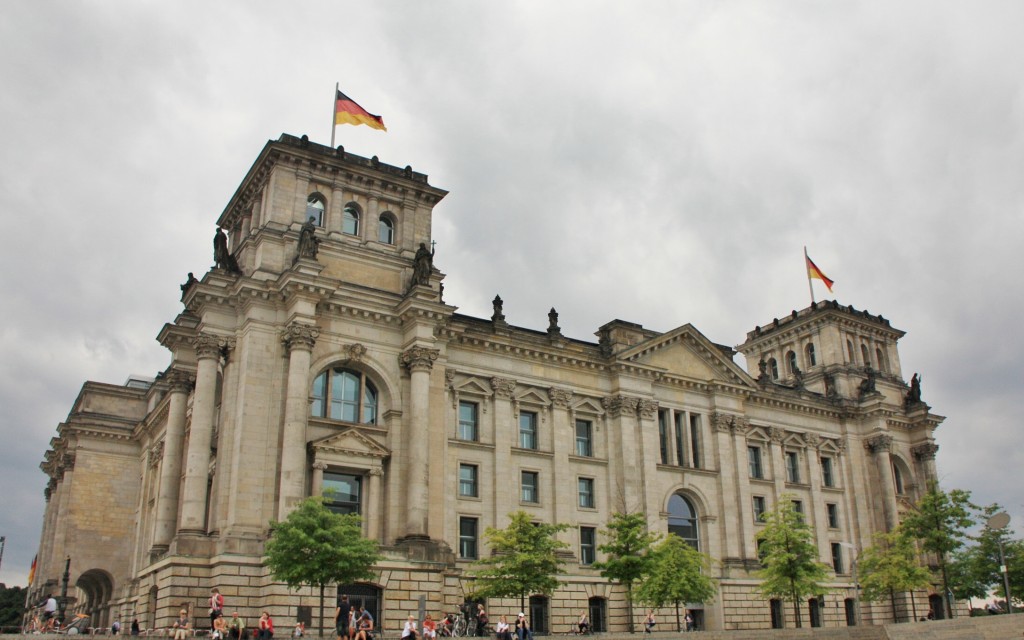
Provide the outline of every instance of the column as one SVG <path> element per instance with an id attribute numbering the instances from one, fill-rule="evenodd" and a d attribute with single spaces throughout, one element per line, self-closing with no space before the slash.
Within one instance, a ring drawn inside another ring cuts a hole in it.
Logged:
<path id="1" fill-rule="evenodd" d="M 344 196 L 341 184 L 334 184 L 332 188 L 332 195 L 325 216 L 324 229 L 329 232 L 339 232 L 342 227 L 342 213 L 344 204 L 343 200 Z"/>
<path id="2" fill-rule="evenodd" d="M 782 444 L 785 438 L 785 430 L 778 427 L 770 427 L 767 432 L 771 441 L 769 448 L 769 455 L 773 481 L 775 486 L 775 494 L 776 502 L 786 491 L 785 485 L 787 476 L 786 474 L 784 450 Z"/>
<path id="3" fill-rule="evenodd" d="M 153 551 L 161 551 L 167 549 L 175 532 L 178 507 L 186 417 L 187 396 L 193 381 L 192 377 L 184 371 L 173 370 L 169 373 L 168 380 L 170 385 L 167 423 L 164 436 L 159 489 L 154 534 Z"/>
<path id="4" fill-rule="evenodd" d="M 923 485 L 927 490 L 931 484 L 937 482 L 937 473 L 935 463 L 935 457 L 939 447 L 936 443 L 925 443 L 920 445 L 913 447 L 911 451 L 916 460 L 924 466 L 926 481 Z"/>
<path id="5" fill-rule="evenodd" d="M 385 502 L 382 488 L 383 470 L 381 467 L 372 467 L 369 472 L 369 495 L 365 498 L 368 504 L 372 504 L 374 512 L 366 519 L 367 525 L 367 539 L 380 541 L 380 537 L 381 525 L 385 511 Z"/>
<path id="6" fill-rule="evenodd" d="M 621 511 L 627 513 L 639 510 L 645 506 L 642 501 L 638 475 L 637 452 L 636 414 L 639 403 L 639 398 L 618 395 L 603 398 L 602 403 L 608 415 L 608 427 L 611 433 L 610 442 L 619 448 L 620 455 L 615 468 L 615 499 L 621 502 L 613 505 L 613 511 Z"/>
<path id="7" fill-rule="evenodd" d="M 819 449 L 821 442 L 819 435 L 811 433 L 804 436 L 807 447 L 805 448 L 807 458 L 811 491 L 811 502 L 809 512 L 813 518 L 811 525 L 815 532 L 819 553 L 819 559 L 827 565 L 831 567 L 831 549 L 828 536 L 828 525 L 824 497 L 821 490 L 823 485 Z"/>
<path id="8" fill-rule="evenodd" d="M 509 524 L 507 513 L 511 510 L 513 505 L 519 505 L 521 476 L 518 468 L 512 466 L 511 457 L 511 450 L 517 443 L 517 428 L 512 409 L 512 399 L 517 385 L 516 380 L 494 377 L 490 381 L 494 394 L 493 411 L 494 455 L 494 468 L 493 472 L 495 513 L 494 528 L 503 528 Z M 503 476 L 509 480 L 505 482 L 500 481 Z M 481 430 L 483 420 L 481 416 Z"/>
<path id="9" fill-rule="evenodd" d="M 639 436 L 637 440 L 638 446 L 638 460 L 640 475 L 640 496 L 643 503 L 644 512 L 647 516 L 648 526 L 651 530 L 657 530 L 661 523 L 661 513 L 663 506 L 661 502 L 661 495 L 656 482 L 657 472 L 657 465 L 660 454 L 660 446 L 657 420 L 659 405 L 657 401 L 646 399 L 638 399 Z"/>
<path id="10" fill-rule="evenodd" d="M 895 497 L 895 491 L 890 454 L 892 437 L 886 434 L 880 434 L 868 440 L 867 445 L 874 457 L 881 487 L 886 527 L 886 531 L 892 531 L 897 523 L 897 507 Z"/>
<path id="11" fill-rule="evenodd" d="M 427 539 L 428 502 L 429 455 L 428 457 L 429 400 L 430 376 L 434 361 L 439 357 L 439 350 L 414 345 L 401 354 L 400 361 L 408 370 L 410 375 L 410 418 L 408 424 L 408 448 L 406 486 L 407 516 L 405 537 Z"/>
<path id="12" fill-rule="evenodd" d="M 739 530 L 742 534 L 740 554 L 743 558 L 756 558 L 755 531 L 751 490 L 749 480 L 749 474 L 746 434 L 750 429 L 749 419 L 737 416 L 733 421 L 733 454 L 734 474 L 738 504 Z"/>
<path id="13" fill-rule="evenodd" d="M 322 496 L 324 472 L 327 468 L 327 464 L 321 461 L 317 461 L 312 464 L 311 496 Z"/>
<path id="14" fill-rule="evenodd" d="M 571 417 L 570 405 L 573 395 L 571 390 L 552 387 L 547 390 L 552 403 L 551 411 L 552 447 L 554 455 L 554 485 L 556 489 L 552 494 L 554 522 L 566 522 L 574 520 L 574 503 L 571 499 L 559 500 L 559 495 L 574 496 L 576 492 L 565 492 L 565 488 L 575 486 L 568 457 L 575 452 L 575 425 Z"/>
<path id="15" fill-rule="evenodd" d="M 285 330 L 282 340 L 289 354 L 289 363 L 285 401 L 283 434 L 281 450 L 281 469 L 278 510 L 278 519 L 282 521 L 305 495 L 306 442 L 306 429 L 309 410 L 309 393 L 308 382 L 312 349 L 320 330 L 313 326 L 293 322 Z"/>
<path id="16" fill-rule="evenodd" d="M 213 427 L 217 373 L 223 343 L 221 338 L 208 334 L 200 334 L 193 341 L 197 359 L 197 370 L 188 448 L 185 464 L 185 476 L 181 500 L 181 514 L 178 532 L 205 533 L 208 482 L 208 472 L 211 455 L 211 442 Z"/>
<path id="17" fill-rule="evenodd" d="M 733 501 L 736 496 L 734 447 L 732 434 L 733 416 L 716 412 L 711 415 L 711 422 L 717 438 L 721 487 L 721 523 L 723 546 L 721 560 L 726 561 L 742 558 L 742 554 L 739 518 L 740 514 Z"/>

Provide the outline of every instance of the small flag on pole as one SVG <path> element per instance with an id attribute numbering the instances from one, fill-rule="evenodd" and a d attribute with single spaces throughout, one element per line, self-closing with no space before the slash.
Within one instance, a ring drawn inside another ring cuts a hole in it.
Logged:
<path id="1" fill-rule="evenodd" d="M 27 581 L 29 587 L 31 586 L 33 581 L 36 570 L 38 556 L 36 555 L 33 560 L 31 566 L 28 576 Z"/>
<path id="2" fill-rule="evenodd" d="M 816 278 L 822 281 L 830 292 L 832 292 L 832 286 L 834 281 L 828 278 L 815 264 L 809 257 L 805 256 L 807 269 L 809 278 Z"/>
<path id="3" fill-rule="evenodd" d="M 369 113 L 350 98 L 343 94 L 340 90 L 336 90 L 335 110 L 334 125 L 344 124 L 361 125 L 366 125 L 372 128 L 387 131 L 381 116 L 374 115 Z"/>

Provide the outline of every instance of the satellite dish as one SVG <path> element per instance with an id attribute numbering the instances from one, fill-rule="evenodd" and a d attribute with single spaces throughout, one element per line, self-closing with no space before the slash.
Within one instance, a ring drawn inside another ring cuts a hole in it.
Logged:
<path id="1" fill-rule="evenodd" d="M 989 529 L 998 530 L 1005 528 L 1009 523 L 1010 517 L 1005 511 L 992 516 L 988 519 L 986 524 Z"/>

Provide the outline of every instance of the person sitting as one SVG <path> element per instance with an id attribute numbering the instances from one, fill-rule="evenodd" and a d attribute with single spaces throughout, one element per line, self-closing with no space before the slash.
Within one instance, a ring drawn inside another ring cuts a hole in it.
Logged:
<path id="1" fill-rule="evenodd" d="M 577 633 L 582 635 L 588 632 L 590 627 L 588 615 L 586 611 L 581 611 L 577 624 Z"/>
<path id="2" fill-rule="evenodd" d="M 656 625 L 656 621 L 654 611 L 650 610 L 645 620 L 645 628 L 644 633 L 648 634 L 652 633 Z"/>
<path id="3" fill-rule="evenodd" d="M 497 640 L 512 640 L 512 636 L 509 624 L 505 615 L 501 615 L 495 629 Z"/>
<path id="4" fill-rule="evenodd" d="M 415 640 L 418 638 L 417 625 L 414 616 L 410 614 L 405 622 L 401 637 L 404 640 Z"/>
<path id="5" fill-rule="evenodd" d="M 436 623 L 432 618 L 431 614 L 427 613 L 422 623 L 422 628 L 423 640 L 434 640 L 436 637 Z"/>
<path id="6" fill-rule="evenodd" d="M 532 640 L 533 637 L 529 625 L 524 612 L 519 612 L 516 623 L 516 632 L 518 640 Z"/>
<path id="7" fill-rule="evenodd" d="M 362 607 L 360 607 L 360 615 L 357 621 L 357 631 L 355 640 L 373 640 L 373 636 L 374 624 L 372 615 Z"/>
<path id="8" fill-rule="evenodd" d="M 259 640 L 269 640 L 273 638 L 274 630 L 273 621 L 268 611 L 263 611 L 259 620 L 258 627 Z"/>
<path id="9" fill-rule="evenodd" d="M 173 627 L 174 631 L 173 640 L 186 640 L 188 636 L 188 632 L 191 628 L 191 623 L 188 617 L 186 610 L 182 609 L 179 614 L 179 618 L 173 623 Z"/>

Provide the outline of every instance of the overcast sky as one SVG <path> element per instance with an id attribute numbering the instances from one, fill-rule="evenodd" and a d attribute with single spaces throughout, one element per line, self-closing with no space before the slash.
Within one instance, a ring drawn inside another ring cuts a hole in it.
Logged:
<path id="1" fill-rule="evenodd" d="M 435 265 L 445 272 L 446 301 L 468 314 L 489 318 L 493 295 L 501 294 L 511 324 L 543 330 L 552 305 L 567 336 L 591 341 L 598 326 L 617 317 L 662 332 L 690 322 L 714 342 L 738 346 L 753 327 L 810 304 L 801 247 L 836 281 L 834 299 L 884 316 L 908 334 L 899 345 L 904 375 L 921 372 L 924 400 L 948 420 L 937 430 L 939 474 L 945 487 L 970 489 L 979 503 L 1001 502 L 1019 527 L 1024 521 L 1021 394 L 1024 377 L 1022 250 L 1024 243 L 1024 2 L 598 2 L 272 2 L 11 0 L 0 13 L 0 214 L 3 317 L 0 332 L 0 534 L 7 537 L 0 582 L 22 585 L 39 542 L 46 478 L 37 467 L 85 379 L 122 384 L 130 374 L 154 375 L 170 363 L 154 336 L 181 310 L 179 284 L 212 266 L 211 240 L 217 218 L 265 142 L 286 132 L 329 145 L 333 84 L 386 122 L 389 132 L 339 126 L 336 143 L 355 153 L 429 174 L 431 183 L 452 192 L 434 211 Z"/>

